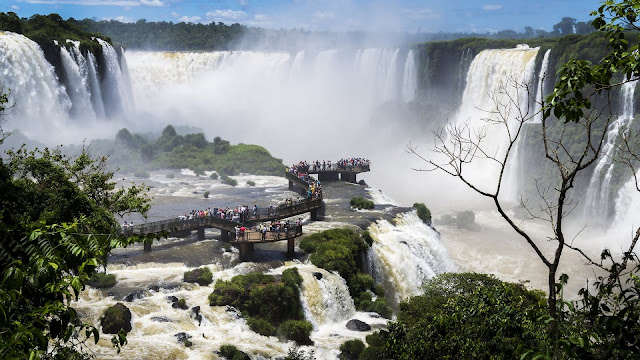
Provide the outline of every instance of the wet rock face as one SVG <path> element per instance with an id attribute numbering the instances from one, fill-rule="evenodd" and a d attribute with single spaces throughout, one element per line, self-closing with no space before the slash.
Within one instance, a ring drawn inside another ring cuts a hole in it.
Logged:
<path id="1" fill-rule="evenodd" d="M 318 272 L 313 272 L 313 276 L 318 280 L 321 280 L 323 277 L 322 273 Z"/>
<path id="2" fill-rule="evenodd" d="M 142 290 L 135 290 L 127 295 L 123 300 L 127 302 L 132 302 L 135 300 L 140 299 L 145 297 L 144 291 Z"/>
<path id="3" fill-rule="evenodd" d="M 371 330 L 371 326 L 368 324 L 362 321 L 356 319 L 352 319 L 348 321 L 346 325 L 347 329 L 354 331 L 367 331 Z"/>
<path id="4" fill-rule="evenodd" d="M 182 344 L 187 347 L 189 347 L 193 345 L 193 343 L 189 340 L 192 336 L 186 333 L 182 332 L 181 332 L 174 335 L 176 338 L 178 343 Z"/>
<path id="5" fill-rule="evenodd" d="M 130 332 L 132 328 L 131 321 L 131 312 L 125 305 L 121 303 L 117 303 L 106 310 L 101 320 L 101 324 L 103 333 L 108 334 L 117 334 L 122 328 L 126 333 Z"/>

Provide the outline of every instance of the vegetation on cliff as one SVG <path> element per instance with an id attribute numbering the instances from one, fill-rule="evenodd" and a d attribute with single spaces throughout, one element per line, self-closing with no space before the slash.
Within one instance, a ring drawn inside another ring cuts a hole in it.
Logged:
<path id="1" fill-rule="evenodd" d="M 274 276 L 257 273 L 235 276 L 229 281 L 217 281 L 213 291 L 209 296 L 210 306 L 232 306 L 240 311 L 247 319 L 247 323 L 252 330 L 262 335 L 269 336 L 278 336 L 283 339 L 292 340 L 301 345 L 308 345 L 312 343 L 309 337 L 312 330 L 311 324 L 305 321 L 301 303 L 299 286 L 303 283 L 296 267 L 284 270 L 280 280 Z"/>
<path id="2" fill-rule="evenodd" d="M 179 134 L 172 125 L 167 125 L 159 137 L 148 134 L 132 134 L 125 127 L 116 134 L 115 140 L 98 140 L 93 142 L 91 146 L 94 153 L 109 155 L 113 165 L 118 167 L 121 171 L 141 173 L 150 170 L 166 168 L 175 169 L 189 168 L 199 175 L 204 175 L 205 171 L 214 171 L 220 175 L 223 183 L 233 186 L 237 185 L 237 180 L 228 177 L 242 173 L 261 175 L 283 176 L 285 167 L 280 159 L 275 158 L 264 148 L 257 145 L 243 144 L 233 145 L 219 137 L 215 137 L 212 142 L 207 141 L 203 132 Z M 69 151 L 73 152 L 78 147 L 71 146 Z"/>
<path id="3" fill-rule="evenodd" d="M 307 253 L 311 254 L 308 259 L 315 265 L 329 271 L 335 271 L 346 280 L 351 295 L 358 310 L 375 312 L 389 319 L 392 313 L 384 296 L 384 290 L 381 285 L 376 285 L 374 280 L 370 275 L 363 273 L 362 254 L 368 247 L 367 243 L 360 234 L 348 229 L 333 229 L 310 235 L 302 239 L 300 243 L 300 248 Z"/>

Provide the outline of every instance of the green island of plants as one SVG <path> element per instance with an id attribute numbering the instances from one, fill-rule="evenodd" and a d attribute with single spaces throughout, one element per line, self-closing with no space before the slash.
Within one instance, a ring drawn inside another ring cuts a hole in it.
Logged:
<path id="1" fill-rule="evenodd" d="M 373 201 L 364 198 L 360 196 L 356 196 L 358 197 L 353 197 L 350 201 L 350 205 L 354 208 L 356 208 L 360 210 L 363 209 L 374 209 L 375 205 Z"/>
<path id="2" fill-rule="evenodd" d="M 351 295 L 358 310 L 375 312 L 386 318 L 391 318 L 392 312 L 384 295 L 384 288 L 380 285 L 376 285 L 374 279 L 369 275 L 362 272 L 363 267 L 361 254 L 368 248 L 368 244 L 361 235 L 350 229 L 331 229 L 305 237 L 300 243 L 300 248 L 307 253 L 310 253 L 309 259 L 315 265 L 326 270 L 338 272 L 340 276 L 346 280 Z"/>
<path id="3" fill-rule="evenodd" d="M 257 145 L 243 144 L 233 145 L 219 137 L 215 137 L 212 142 L 207 141 L 203 133 L 187 133 L 180 135 L 172 125 L 167 125 L 159 137 L 148 134 L 133 134 L 126 128 L 121 129 L 116 135 L 114 140 L 97 140 L 92 143 L 92 151 L 97 154 L 109 156 L 112 163 L 124 172 L 134 172 L 136 177 L 143 178 L 148 177 L 148 171 L 160 169 L 190 169 L 198 175 L 204 175 L 206 171 L 215 171 L 209 176 L 214 180 L 219 178 L 226 185 L 237 186 L 237 180 L 230 177 L 242 173 L 258 175 L 267 175 L 282 176 L 285 169 L 281 159 L 274 158 L 265 148 Z M 67 150 L 72 154 L 78 147 L 70 146 Z"/>
<path id="4" fill-rule="evenodd" d="M 255 332 L 265 336 L 276 336 L 284 340 L 292 340 L 301 345 L 309 345 L 314 344 L 309 337 L 313 328 L 309 322 L 305 321 L 302 306 L 300 302 L 300 293 L 299 286 L 303 283 L 296 267 L 284 270 L 279 280 L 275 276 L 256 273 L 235 276 L 229 281 L 217 281 L 213 291 L 209 296 L 210 306 L 232 306 L 237 309 L 246 317 L 248 326 Z"/>

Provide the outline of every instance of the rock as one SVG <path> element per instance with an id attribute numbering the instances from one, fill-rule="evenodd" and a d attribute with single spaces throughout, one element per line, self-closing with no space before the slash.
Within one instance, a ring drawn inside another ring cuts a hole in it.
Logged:
<path id="1" fill-rule="evenodd" d="M 352 319 L 348 321 L 346 325 L 347 329 L 354 331 L 367 331 L 371 330 L 371 326 L 364 322 L 356 319 Z"/>
<path id="2" fill-rule="evenodd" d="M 182 344 L 187 347 L 190 347 L 194 344 L 189 340 L 192 336 L 186 333 L 182 332 L 181 332 L 174 335 L 176 338 L 178 343 Z"/>
<path id="3" fill-rule="evenodd" d="M 178 300 L 179 299 L 175 296 L 167 296 L 167 298 L 166 298 L 168 302 L 173 303 L 177 302 Z"/>
<path id="4" fill-rule="evenodd" d="M 201 309 L 200 306 L 195 306 L 191 308 L 192 312 L 197 315 L 199 314 Z"/>
<path id="5" fill-rule="evenodd" d="M 144 298 L 144 290 L 135 290 L 127 295 L 123 300 L 127 302 L 132 302 L 135 300 L 139 299 Z"/>
<path id="6" fill-rule="evenodd" d="M 323 277 L 322 273 L 318 272 L 313 272 L 313 276 L 318 280 L 321 280 Z"/>
<path id="7" fill-rule="evenodd" d="M 241 319 L 242 317 L 241 313 L 235 308 L 232 306 L 227 305 L 226 308 L 226 312 L 228 312 L 232 314 L 235 318 L 236 319 Z"/>
<path id="8" fill-rule="evenodd" d="M 159 317 L 155 316 L 150 318 L 152 319 L 150 320 L 157 322 L 172 322 L 172 320 L 166 317 Z"/>
<path id="9" fill-rule="evenodd" d="M 103 333 L 108 334 L 117 334 L 122 328 L 126 333 L 130 332 L 132 328 L 131 321 L 131 312 L 126 306 L 121 303 L 117 303 L 106 310 L 101 320 L 101 324 Z"/>
<path id="10" fill-rule="evenodd" d="M 201 314 L 199 314 L 195 316 L 194 320 L 198 321 L 198 326 L 200 326 L 202 322 L 202 318 L 203 319 Z"/>
<path id="11" fill-rule="evenodd" d="M 209 268 L 205 267 L 201 267 L 184 273 L 183 281 L 189 283 L 196 283 L 202 286 L 206 286 L 212 283 L 212 274 Z"/>
<path id="12" fill-rule="evenodd" d="M 172 303 L 172 308 L 178 308 L 183 310 L 187 310 L 189 308 L 187 304 L 185 299 L 180 299 Z"/>

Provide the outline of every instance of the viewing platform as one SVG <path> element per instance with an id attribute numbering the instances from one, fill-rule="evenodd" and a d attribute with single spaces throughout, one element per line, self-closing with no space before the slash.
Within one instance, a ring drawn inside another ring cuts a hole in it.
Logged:
<path id="1" fill-rule="evenodd" d="M 369 171 L 369 167 L 354 167 L 350 169 L 341 169 L 337 167 L 323 170 L 316 169 L 309 172 L 318 176 L 320 183 L 306 174 L 294 174 L 288 167 L 284 177 L 289 181 L 289 188 L 297 191 L 305 198 L 276 206 L 263 206 L 256 209 L 248 209 L 243 214 L 242 221 L 233 220 L 212 212 L 206 215 L 189 218 L 180 217 L 164 220 L 122 227 L 119 232 L 125 235 L 145 235 L 151 233 L 166 232 L 169 237 L 189 237 L 193 231 L 197 231 L 197 237 L 200 241 L 205 239 L 205 229 L 214 228 L 221 231 L 221 240 L 234 245 L 240 249 L 240 261 L 246 261 L 250 259 L 254 251 L 255 244 L 288 241 L 287 256 L 294 257 L 295 239 L 303 235 L 302 225 L 290 224 L 286 229 L 281 222 L 279 231 L 274 229 L 264 234 L 258 231 L 256 224 L 274 222 L 304 214 L 309 213 L 312 221 L 318 220 L 318 211 L 323 207 L 322 192 L 320 184 L 322 178 L 329 179 L 325 181 L 341 180 L 355 183 L 355 176 L 359 173 Z M 152 240 L 146 240 L 144 244 L 144 251 L 151 251 Z M 246 228 L 244 234 L 237 234 L 236 229 L 239 225 Z"/>

